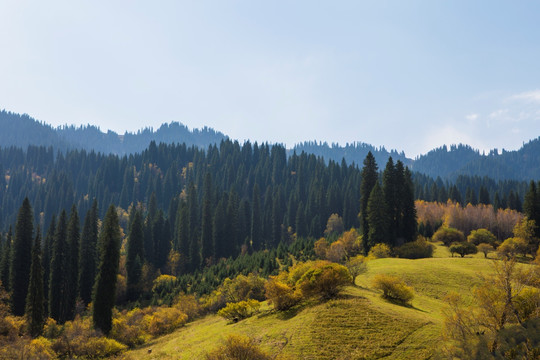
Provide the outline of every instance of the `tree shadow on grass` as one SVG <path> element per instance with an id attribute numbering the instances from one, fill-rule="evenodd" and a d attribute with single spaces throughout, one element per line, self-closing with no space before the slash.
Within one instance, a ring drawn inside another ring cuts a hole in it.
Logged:
<path id="1" fill-rule="evenodd" d="M 420 309 L 409 303 L 408 303 L 394 299 L 382 297 L 383 299 L 392 304 L 403 307 L 415 310 L 420 312 L 427 313 L 429 313 L 427 311 Z"/>

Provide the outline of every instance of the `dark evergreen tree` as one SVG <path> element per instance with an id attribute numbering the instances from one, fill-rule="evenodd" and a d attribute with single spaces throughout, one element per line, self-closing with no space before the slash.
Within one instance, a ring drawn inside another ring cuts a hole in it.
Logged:
<path id="1" fill-rule="evenodd" d="M 54 236 L 56 229 L 56 217 L 57 216 L 53 215 L 46 234 L 43 249 L 42 263 L 43 265 L 43 285 L 44 303 L 44 307 L 45 315 L 48 316 L 48 299 L 49 291 L 50 269 L 52 253 L 52 248 L 54 240 Z"/>
<path id="2" fill-rule="evenodd" d="M 378 167 L 374 157 L 370 150 L 364 160 L 361 178 L 360 218 L 361 218 L 360 224 L 362 231 L 363 239 L 369 239 L 368 202 L 372 191 L 375 185 L 378 181 Z M 368 241 L 363 241 L 365 247 L 368 243 Z M 368 247 L 363 250 L 367 253 Z"/>
<path id="3" fill-rule="evenodd" d="M 80 266 L 79 268 L 80 245 L 80 222 L 77 210 L 75 206 L 73 206 L 70 215 L 67 231 L 68 257 L 67 261 L 68 269 L 68 283 L 66 297 L 65 318 L 69 320 L 73 320 L 75 313 L 75 309 L 78 293 L 79 286 L 78 285 Z"/>
<path id="4" fill-rule="evenodd" d="M 94 200 L 91 208 L 86 214 L 81 237 L 81 240 L 79 260 L 79 294 L 84 304 L 87 305 L 92 301 L 92 291 L 96 273 L 97 265 L 97 252 L 98 230 L 98 214 L 97 201 Z"/>
<path id="5" fill-rule="evenodd" d="M 9 287 L 10 277 L 10 263 L 11 255 L 12 235 L 12 231 L 11 227 L 10 227 L 6 237 L 4 248 L 0 262 L 0 280 L 4 288 L 8 293 L 10 290 L 10 285 Z"/>
<path id="6" fill-rule="evenodd" d="M 378 182 L 376 182 L 369 198 L 367 210 L 369 231 L 367 241 L 368 250 L 375 245 L 379 243 L 388 243 L 388 226 L 387 215 L 388 213 L 385 207 L 386 204 L 383 192 Z"/>
<path id="7" fill-rule="evenodd" d="M 70 250 L 67 241 L 67 216 L 64 209 L 59 216 L 53 243 L 50 271 L 49 290 L 49 316 L 60 323 L 63 323 L 68 320 L 65 313 L 69 282 L 69 276 L 68 271 L 69 267 L 68 256 Z"/>
<path id="8" fill-rule="evenodd" d="M 387 212 L 386 219 L 386 223 L 388 227 L 386 234 L 389 245 L 395 245 L 395 242 L 398 236 L 400 215 L 399 198 L 399 191 L 402 184 L 400 177 L 400 175 L 394 165 L 392 157 L 389 158 L 383 173 L 383 186 L 382 190 L 384 195 L 385 203 L 385 208 Z M 400 171 L 404 171 L 402 167 Z"/>
<path id="9" fill-rule="evenodd" d="M 17 216 L 17 221 L 15 227 L 15 235 L 13 240 L 11 257 L 10 272 L 10 283 L 12 306 L 13 315 L 22 316 L 25 312 L 26 300 L 30 277 L 30 270 L 32 258 L 31 254 L 33 239 L 33 212 L 28 198 L 25 198 Z"/>
<path id="10" fill-rule="evenodd" d="M 212 190 L 212 181 L 210 173 L 206 173 L 204 180 L 203 191 L 201 227 L 201 249 L 202 261 L 205 262 L 211 259 L 215 259 L 216 250 L 213 245 L 212 232 L 213 213 L 212 208 L 213 201 Z"/>
<path id="11" fill-rule="evenodd" d="M 188 269 L 191 271 L 198 268 L 201 264 L 201 257 L 199 239 L 199 217 L 197 197 L 197 193 L 193 182 L 191 182 L 188 189 L 187 203 L 188 209 L 189 238 L 189 263 Z"/>
<path id="12" fill-rule="evenodd" d="M 231 243 L 226 242 L 227 238 L 227 227 L 226 204 L 226 199 L 222 198 L 218 203 L 213 220 L 213 246 L 216 250 L 217 258 L 226 257 L 227 247 L 229 247 Z"/>
<path id="13" fill-rule="evenodd" d="M 32 251 L 32 259 L 30 273 L 30 279 L 26 302 L 26 309 L 25 313 L 27 320 L 29 331 L 32 337 L 36 337 L 40 335 L 42 331 L 45 319 L 44 307 L 43 282 L 43 276 L 41 260 L 41 233 L 38 225 L 37 233 Z"/>
<path id="14" fill-rule="evenodd" d="M 399 223 L 399 237 L 404 239 L 405 242 L 409 242 L 415 240 L 418 228 L 413 185 L 412 180 L 412 175 L 408 168 L 405 168 L 403 174 L 403 180 L 402 189 L 400 195 L 400 213 L 401 219 Z"/>
<path id="15" fill-rule="evenodd" d="M 118 217 L 114 205 L 111 205 L 107 211 L 100 235 L 99 244 L 100 260 L 93 293 L 93 323 L 96 328 L 100 330 L 107 336 L 112 328 L 112 312 L 115 302 L 116 287 L 120 253 L 121 238 Z"/>
<path id="16" fill-rule="evenodd" d="M 182 260 L 181 270 L 185 271 L 187 266 L 189 262 L 189 247 L 190 243 L 189 236 L 189 212 L 186 201 L 182 201 L 177 212 L 176 229 L 175 250 L 179 252 Z"/>
<path id="17" fill-rule="evenodd" d="M 535 182 L 531 181 L 527 192 L 524 198 L 523 206 L 523 210 L 526 217 L 531 220 L 534 220 L 536 225 L 535 232 L 535 237 L 540 237 L 540 196 Z"/>
<path id="18" fill-rule="evenodd" d="M 127 245 L 126 267 L 127 277 L 127 286 L 128 298 L 131 300 L 135 300 L 138 296 L 141 290 L 142 262 L 144 258 L 144 234 L 142 214 L 133 207 L 131 211 L 134 213 L 132 221 L 130 225 L 130 230 Z"/>
<path id="19" fill-rule="evenodd" d="M 253 191 L 253 201 L 251 223 L 251 245 L 254 250 L 260 250 L 262 247 L 262 221 L 261 214 L 260 197 L 260 193 L 258 184 L 255 184 Z"/>
<path id="20" fill-rule="evenodd" d="M 489 193 L 486 187 L 485 186 L 481 186 L 480 188 L 479 195 L 479 199 L 478 203 L 481 204 L 487 205 L 491 203 Z"/>

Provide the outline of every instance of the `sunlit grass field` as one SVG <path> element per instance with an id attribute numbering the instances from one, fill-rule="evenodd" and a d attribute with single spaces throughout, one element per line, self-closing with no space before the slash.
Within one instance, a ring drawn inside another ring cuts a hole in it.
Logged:
<path id="1" fill-rule="evenodd" d="M 125 358 L 134 359 L 203 359 L 206 352 L 216 347 L 229 334 L 247 335 L 255 339 L 263 350 L 281 359 L 430 359 L 439 345 L 439 336 L 442 324 L 441 310 L 444 306 L 444 296 L 452 291 L 460 293 L 466 300 L 471 298 L 471 291 L 480 281 L 480 275 L 491 273 L 491 259 L 484 259 L 483 254 L 465 257 L 451 257 L 446 248 L 437 246 L 434 258 L 413 260 L 390 258 L 368 261 L 368 271 L 356 278 L 356 286 L 350 286 L 339 299 L 308 305 L 287 313 L 276 313 L 265 303 L 260 314 L 232 325 L 215 314 L 193 322 L 173 333 L 155 340 L 140 348 L 127 353 Z M 372 289 L 371 280 L 374 276 L 381 273 L 399 276 L 416 291 L 411 306 L 403 306 L 390 303 L 382 299 L 379 292 Z"/>

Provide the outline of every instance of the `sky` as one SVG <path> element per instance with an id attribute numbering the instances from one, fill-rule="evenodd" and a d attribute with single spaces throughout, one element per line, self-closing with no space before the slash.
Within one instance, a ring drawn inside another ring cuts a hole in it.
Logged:
<path id="1" fill-rule="evenodd" d="M 540 136 L 540 1 L 440 1 L 436 0 L 308 1 L 205 0 L 191 1 L 37 1 L 1 0 L 0 5 L 0 109 L 27 114 L 52 126 L 90 124 L 122 133 L 173 121 L 181 122 L 191 128 L 211 127 L 239 140 L 278 142 L 291 147 L 308 139 L 343 144 L 359 141 L 405 152 L 408 157 L 415 157 L 443 144 L 465 143 L 486 152 L 494 148 L 512 150 L 521 147 L 523 143 Z"/>

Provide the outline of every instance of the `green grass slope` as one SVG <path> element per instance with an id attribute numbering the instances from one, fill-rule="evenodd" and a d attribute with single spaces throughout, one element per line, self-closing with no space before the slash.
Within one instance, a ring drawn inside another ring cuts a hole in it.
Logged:
<path id="1" fill-rule="evenodd" d="M 268 308 L 257 316 L 232 324 L 215 315 L 198 320 L 171 334 L 157 339 L 141 348 L 127 353 L 125 358 L 136 359 L 202 359 L 206 352 L 214 348 L 229 334 L 242 334 L 254 338 L 264 350 L 280 359 L 427 359 L 433 356 L 433 351 L 437 348 L 442 321 L 441 310 L 444 305 L 443 297 L 450 291 L 455 291 L 470 299 L 472 288 L 479 283 L 479 274 L 490 272 L 490 260 L 479 257 L 457 258 L 440 258 L 412 260 L 390 258 L 370 261 L 367 272 L 356 279 L 356 286 L 347 288 L 342 297 L 328 302 L 302 308 L 293 313 L 275 313 Z M 380 273 L 398 275 L 415 289 L 416 295 L 409 307 L 393 304 L 383 300 L 378 292 L 371 289 L 371 278 Z"/>

